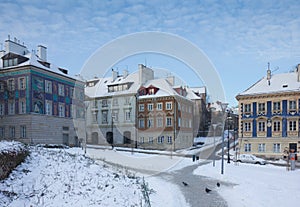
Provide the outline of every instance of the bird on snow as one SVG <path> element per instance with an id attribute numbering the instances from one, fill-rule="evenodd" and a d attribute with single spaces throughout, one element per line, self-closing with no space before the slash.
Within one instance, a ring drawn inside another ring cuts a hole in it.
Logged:
<path id="1" fill-rule="evenodd" d="M 182 183 L 184 186 L 188 186 L 188 185 L 186 182 L 182 182 Z"/>
<path id="2" fill-rule="evenodd" d="M 212 191 L 208 188 L 205 188 L 206 193 L 208 193 Z"/>
<path id="3" fill-rule="evenodd" d="M 216 187 L 220 187 L 220 183 L 218 181 L 216 185 L 218 186 Z"/>

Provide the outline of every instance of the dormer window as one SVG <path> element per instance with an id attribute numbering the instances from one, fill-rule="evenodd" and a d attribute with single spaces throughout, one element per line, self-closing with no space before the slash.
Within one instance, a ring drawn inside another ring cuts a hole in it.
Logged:
<path id="1" fill-rule="evenodd" d="M 155 94 L 155 92 L 154 88 L 150 88 L 149 91 L 149 95 L 151 95 Z"/>
<path id="2" fill-rule="evenodd" d="M 13 58 L 9 59 L 5 59 L 3 62 L 3 67 L 7 67 L 14 66 L 18 65 L 18 58 Z"/>

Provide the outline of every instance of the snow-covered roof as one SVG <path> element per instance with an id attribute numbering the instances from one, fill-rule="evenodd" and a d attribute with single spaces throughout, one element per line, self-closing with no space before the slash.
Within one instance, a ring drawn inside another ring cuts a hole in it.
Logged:
<path id="1" fill-rule="evenodd" d="M 271 76 L 270 80 L 269 80 L 265 77 L 261 79 L 249 88 L 243 92 L 239 94 L 238 95 L 238 96 L 251 95 L 265 94 L 286 92 L 299 91 L 300 89 L 300 83 L 298 80 L 298 72 L 293 72 L 289 73 L 275 74 Z"/>
<path id="2" fill-rule="evenodd" d="M 116 95 L 123 95 L 137 93 L 138 90 L 140 86 L 139 81 L 139 74 L 140 73 L 137 72 L 130 74 L 125 77 L 123 76 L 118 76 L 114 81 L 112 77 L 109 77 L 99 78 L 87 81 L 87 86 L 85 89 L 85 93 L 88 97 L 93 98 L 100 97 L 104 97 Z M 112 92 L 108 92 L 108 87 L 110 86 L 117 85 L 121 85 L 123 84 L 129 84 L 129 88 L 126 90 Z M 94 84 L 96 85 L 90 86 L 88 84 L 92 82 L 96 83 Z"/>
<path id="3" fill-rule="evenodd" d="M 49 71 L 54 72 L 63 76 L 79 80 L 78 77 L 68 74 L 67 74 L 62 71 L 68 71 L 65 69 L 63 69 L 59 67 L 54 64 L 50 63 L 45 60 L 40 58 L 35 52 L 29 52 L 29 51 L 26 46 L 20 44 L 16 42 L 13 42 L 7 39 L 6 44 L 6 50 L 4 50 L 0 51 L 0 56 L 1 60 L 0 69 L 9 69 L 18 67 L 23 66 L 29 66 L 29 65 L 33 66 Z M 6 67 L 2 67 L 3 63 L 2 58 L 11 55 L 17 57 L 24 57 L 23 61 L 25 61 L 17 65 Z"/>
<path id="4" fill-rule="evenodd" d="M 202 99 L 201 95 L 199 94 L 205 94 L 206 92 L 206 88 L 204 87 L 188 87 L 186 88 L 187 94 L 186 98 L 193 100 L 198 100 Z M 197 95 L 198 94 L 200 95 Z"/>

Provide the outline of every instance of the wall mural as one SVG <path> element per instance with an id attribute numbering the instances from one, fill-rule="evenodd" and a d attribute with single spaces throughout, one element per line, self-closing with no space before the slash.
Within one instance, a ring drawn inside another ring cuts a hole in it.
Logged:
<path id="1" fill-rule="evenodd" d="M 44 112 L 44 82 L 42 78 L 37 77 L 33 76 L 32 78 L 32 82 L 33 100 L 33 108 L 32 106 L 33 112 L 43 114 Z"/>

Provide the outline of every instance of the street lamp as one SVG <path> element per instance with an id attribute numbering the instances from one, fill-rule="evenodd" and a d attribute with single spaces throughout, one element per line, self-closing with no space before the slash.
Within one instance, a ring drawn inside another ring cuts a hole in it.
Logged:
<path id="1" fill-rule="evenodd" d="M 230 114 L 230 110 L 228 110 L 227 115 L 227 140 L 228 138 L 227 142 L 228 140 L 227 149 L 228 152 L 227 157 L 228 155 L 227 159 L 227 163 L 230 163 L 230 151 L 229 153 L 230 149 L 230 144 L 229 133 L 229 129 L 230 129 L 229 125 L 231 118 Z"/>
<path id="2" fill-rule="evenodd" d="M 225 121 L 226 121 L 225 119 L 223 123 L 224 123 L 222 138 L 222 152 L 221 167 L 221 174 L 224 174 L 224 137 Z M 221 103 L 222 113 L 223 111 L 223 116 L 224 118 L 224 114 L 226 109 L 228 105 L 228 103 Z"/>
<path id="3" fill-rule="evenodd" d="M 215 167 L 215 132 L 217 125 L 218 124 L 212 124 L 213 128 L 214 132 L 213 130 L 214 134 L 213 132 L 214 139 L 213 137 L 214 142 L 213 153 L 213 167 Z"/>

